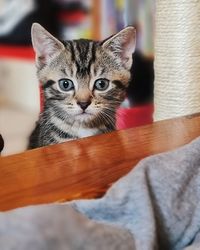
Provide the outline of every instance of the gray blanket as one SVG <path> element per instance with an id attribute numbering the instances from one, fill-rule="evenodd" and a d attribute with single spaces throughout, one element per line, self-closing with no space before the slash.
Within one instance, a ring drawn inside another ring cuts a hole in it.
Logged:
<path id="1" fill-rule="evenodd" d="M 200 137 L 191 143 L 174 151 L 161 154 L 149 157 L 143 160 L 127 175 L 114 184 L 108 191 L 103 198 L 94 200 L 86 200 L 76 201 L 61 205 L 54 204 L 50 205 L 35 206 L 17 209 L 4 213 L 0 213 L 0 250 L 66 250 L 70 249 L 75 250 L 93 250 L 97 249 L 104 250 L 121 249 L 128 250 L 154 250 L 158 249 L 163 250 L 193 250 L 200 249 Z"/>

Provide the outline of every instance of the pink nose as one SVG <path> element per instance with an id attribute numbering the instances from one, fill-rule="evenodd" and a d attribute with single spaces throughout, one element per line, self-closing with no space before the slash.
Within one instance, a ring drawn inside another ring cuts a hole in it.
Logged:
<path id="1" fill-rule="evenodd" d="M 91 101 L 87 101 L 85 102 L 77 102 L 77 103 L 81 108 L 82 110 L 86 110 L 89 105 L 91 104 Z"/>

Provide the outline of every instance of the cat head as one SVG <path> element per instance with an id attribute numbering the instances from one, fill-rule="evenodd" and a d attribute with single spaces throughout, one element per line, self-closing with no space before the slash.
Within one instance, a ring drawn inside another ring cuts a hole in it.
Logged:
<path id="1" fill-rule="evenodd" d="M 36 63 L 39 81 L 40 81 L 44 90 L 45 100 L 46 107 L 55 106 L 59 107 L 70 118 L 74 120 L 86 123 L 97 122 L 104 122 L 114 115 L 116 109 L 124 99 L 130 78 L 130 69 L 132 65 L 132 54 L 135 49 L 135 29 L 132 27 L 127 27 L 115 35 L 101 42 L 83 39 L 70 41 L 61 42 L 53 36 L 41 26 L 35 22 L 32 27 L 32 42 L 36 55 Z"/>

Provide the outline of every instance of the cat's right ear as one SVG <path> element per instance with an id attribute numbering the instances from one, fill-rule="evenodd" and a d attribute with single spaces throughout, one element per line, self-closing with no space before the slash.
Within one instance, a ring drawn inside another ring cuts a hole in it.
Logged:
<path id="1" fill-rule="evenodd" d="M 36 54 L 36 65 L 39 69 L 48 64 L 49 60 L 61 51 L 65 49 L 64 45 L 57 39 L 46 30 L 39 24 L 37 23 L 33 23 L 31 31 L 32 42 L 33 48 Z"/>
<path id="2" fill-rule="evenodd" d="M 102 46 L 103 46 L 103 48 L 107 49 L 113 52 L 120 60 L 124 66 L 128 69 L 130 69 L 132 65 L 132 54 L 134 53 L 136 45 L 136 31 L 134 27 L 130 26 L 128 26 L 119 32 L 115 35 L 105 41 Z"/>

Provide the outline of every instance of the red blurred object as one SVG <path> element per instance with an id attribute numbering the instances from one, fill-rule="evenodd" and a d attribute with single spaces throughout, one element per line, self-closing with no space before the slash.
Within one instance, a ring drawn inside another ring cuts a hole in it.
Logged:
<path id="1" fill-rule="evenodd" d="M 14 46 L 4 45 L 0 45 L 0 58 L 9 58 L 21 60 L 34 60 L 35 56 L 33 49 L 31 46 Z"/>
<path id="2" fill-rule="evenodd" d="M 82 22 L 86 18 L 87 14 L 81 11 L 77 11 L 73 13 L 72 11 L 72 13 L 65 11 L 61 12 L 60 12 L 58 16 L 59 20 L 60 20 L 64 23 L 69 24 L 73 23 L 74 24 L 78 24 Z"/>
<path id="3" fill-rule="evenodd" d="M 117 110 L 116 123 L 116 127 L 118 130 L 123 129 L 125 129 L 138 126 L 149 124 L 153 122 L 153 116 L 154 108 L 153 104 L 150 104 L 146 105 L 129 108 L 120 108 Z"/>

